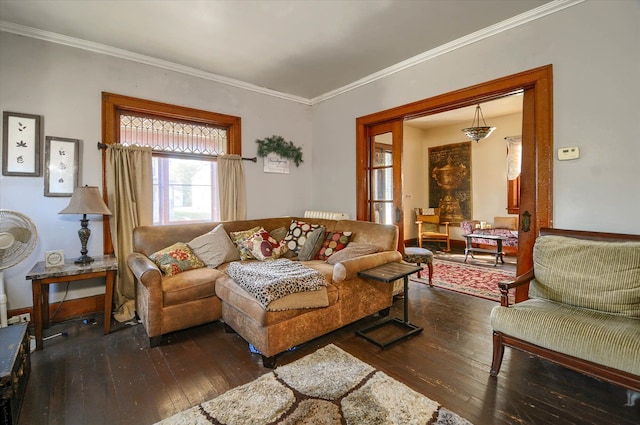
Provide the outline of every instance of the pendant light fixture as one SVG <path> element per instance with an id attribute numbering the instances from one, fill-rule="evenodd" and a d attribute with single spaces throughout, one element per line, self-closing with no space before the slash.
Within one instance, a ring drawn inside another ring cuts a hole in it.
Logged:
<path id="1" fill-rule="evenodd" d="M 488 126 L 485 121 L 479 103 L 476 107 L 473 121 L 471 127 L 465 128 L 461 130 L 469 138 L 476 141 L 476 142 L 489 136 L 496 128 Z M 484 126 L 480 126 L 480 118 L 481 118 Z"/>

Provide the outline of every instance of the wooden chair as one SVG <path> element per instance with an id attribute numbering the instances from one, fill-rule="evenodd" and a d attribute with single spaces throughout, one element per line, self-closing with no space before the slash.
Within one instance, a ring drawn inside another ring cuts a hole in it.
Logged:
<path id="1" fill-rule="evenodd" d="M 442 250 L 446 252 L 450 252 L 449 222 L 440 223 L 439 208 L 427 208 L 429 209 L 416 208 L 416 215 L 417 219 L 416 223 L 418 228 L 418 245 L 422 248 L 423 242 L 428 242 L 445 243 L 447 248 Z M 441 232 L 440 228 L 441 224 L 445 226 L 445 233 Z"/>

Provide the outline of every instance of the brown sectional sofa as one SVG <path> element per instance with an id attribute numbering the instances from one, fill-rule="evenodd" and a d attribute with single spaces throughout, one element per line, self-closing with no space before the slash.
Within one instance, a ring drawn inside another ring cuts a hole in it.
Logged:
<path id="1" fill-rule="evenodd" d="M 206 223 L 137 227 L 133 235 L 134 252 L 127 259 L 128 265 L 136 280 L 136 309 L 149 337 L 151 346 L 158 345 L 165 334 L 220 319 L 262 353 L 265 366 L 273 366 L 275 355 L 288 349 L 373 314 L 387 310 L 391 306 L 393 285 L 360 278 L 357 272 L 390 262 L 400 262 L 402 257 L 397 250 L 398 232 L 397 227 L 360 221 L 289 217 L 280 217 L 226 222 L 222 223 L 227 233 L 247 230 L 259 225 L 268 231 L 284 227 L 288 228 L 293 219 L 324 226 L 327 231 L 349 231 L 353 233 L 352 242 L 378 246 L 382 251 L 339 262 L 333 265 L 321 260 L 303 261 L 305 265 L 322 273 L 327 281 L 328 307 L 301 308 L 278 311 L 269 311 L 225 273 L 229 263 L 224 263 L 216 268 L 201 268 L 190 270 L 171 276 L 165 276 L 148 256 L 177 242 L 187 242 L 212 230 L 220 223 Z"/>

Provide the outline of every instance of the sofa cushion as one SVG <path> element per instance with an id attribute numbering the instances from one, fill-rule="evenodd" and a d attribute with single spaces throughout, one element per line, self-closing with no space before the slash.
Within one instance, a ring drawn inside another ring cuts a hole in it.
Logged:
<path id="1" fill-rule="evenodd" d="M 327 287 L 323 287 L 316 291 L 309 291 L 289 294 L 289 295 L 273 301 L 267 306 L 267 311 L 282 311 L 296 309 L 302 309 L 326 307 L 330 304 L 329 303 L 327 291 Z"/>
<path id="2" fill-rule="evenodd" d="M 320 250 L 325 239 L 325 228 L 326 227 L 322 226 L 312 231 L 307 235 L 307 239 L 298 254 L 298 261 L 308 261 L 314 259 L 319 250 Z"/>
<path id="3" fill-rule="evenodd" d="M 283 240 L 282 243 L 287 245 L 288 249 L 297 255 L 305 243 L 308 235 L 308 234 L 321 226 L 318 224 L 311 224 L 304 221 L 293 219 L 290 224 L 288 233 Z"/>
<path id="4" fill-rule="evenodd" d="M 239 253 L 240 259 L 244 261 L 244 260 L 253 259 L 254 257 L 249 247 L 244 242 L 251 237 L 263 227 L 257 226 L 247 230 L 240 231 L 230 232 L 229 236 L 235 245 Z"/>
<path id="5" fill-rule="evenodd" d="M 350 241 L 352 236 L 352 232 L 348 231 L 337 231 L 333 232 L 329 232 L 326 237 L 321 247 L 316 256 L 316 259 L 322 260 L 326 260 L 333 254 L 345 248 Z"/>
<path id="6" fill-rule="evenodd" d="M 545 348 L 634 374 L 640 376 L 640 319 L 601 312 L 542 299 L 530 299 L 509 307 L 495 306 L 490 315 L 491 324 L 494 330 L 529 342 Z"/>
<path id="7" fill-rule="evenodd" d="M 279 311 L 271 311 L 266 308 L 256 299 L 246 291 L 239 286 L 234 280 L 227 276 L 223 276 L 216 282 L 216 294 L 223 302 L 242 312 L 251 318 L 262 326 L 268 326 L 286 321 L 296 317 L 302 314 L 309 309 L 294 309 Z M 329 306 L 335 305 L 338 300 L 338 289 L 329 283 L 326 287 L 328 303 Z"/>
<path id="8" fill-rule="evenodd" d="M 204 267 L 169 277 L 164 278 L 162 283 L 163 301 L 163 306 L 178 305 L 184 303 L 213 296 L 216 294 L 215 287 L 216 280 L 224 274 L 218 270 Z"/>
<path id="9" fill-rule="evenodd" d="M 535 279 L 530 282 L 529 298 L 543 298 L 574 306 L 634 317 L 640 317 L 640 242 L 609 242 L 590 240 L 551 235 L 539 237 L 535 242 L 533 254 Z"/>
<path id="10" fill-rule="evenodd" d="M 152 254 L 149 257 L 167 277 L 189 270 L 205 267 L 205 265 L 193 252 L 186 243 L 179 242 Z"/>
<path id="11" fill-rule="evenodd" d="M 340 262 L 359 257 L 365 255 L 376 253 L 383 250 L 378 246 L 364 243 L 350 242 L 345 248 L 331 255 L 326 261 L 328 264 L 334 265 L 339 262 Z"/>
<path id="12" fill-rule="evenodd" d="M 201 259 L 209 268 L 214 268 L 225 262 L 240 260 L 240 256 L 236 247 L 231 240 L 225 230 L 223 224 L 219 224 L 211 231 L 203 235 L 199 236 L 188 242 L 189 247 L 193 250 L 197 257 Z"/>

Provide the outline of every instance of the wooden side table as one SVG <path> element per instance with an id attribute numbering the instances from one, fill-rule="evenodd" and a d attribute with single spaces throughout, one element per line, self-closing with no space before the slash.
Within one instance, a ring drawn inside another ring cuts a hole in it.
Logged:
<path id="1" fill-rule="evenodd" d="M 468 255 L 470 253 L 473 259 L 473 252 L 489 253 L 495 256 L 495 260 L 494 267 L 497 266 L 499 259 L 503 265 L 504 264 L 503 253 L 503 242 L 506 238 L 503 236 L 498 235 L 482 234 L 471 233 L 463 235 L 466 239 L 466 243 L 465 254 L 464 262 L 466 263 Z M 494 250 L 490 249 L 474 248 L 472 242 L 472 238 L 479 238 L 496 241 L 496 249 Z"/>
<path id="2" fill-rule="evenodd" d="M 356 334 L 384 349 L 391 345 L 408 338 L 423 331 L 423 328 L 409 322 L 409 304 L 408 306 L 409 292 L 408 287 L 409 275 L 422 270 L 422 267 L 408 264 L 398 263 L 388 263 L 364 271 L 358 272 L 359 276 L 391 284 L 393 282 L 401 278 L 404 278 L 404 319 L 396 318 L 390 318 L 384 319 L 370 326 L 355 332 Z M 390 340 L 382 341 L 376 339 L 366 334 L 387 325 L 394 325 L 399 326 L 405 330 L 403 334 Z"/>
<path id="3" fill-rule="evenodd" d="M 43 349 L 43 328 L 49 328 L 49 285 L 51 284 L 105 277 L 106 282 L 105 293 L 104 324 L 104 334 L 108 334 L 110 329 L 112 310 L 113 289 L 117 270 L 117 258 L 111 255 L 109 256 L 94 257 L 94 262 L 87 264 L 75 264 L 73 259 L 65 261 L 64 266 L 54 267 L 45 267 L 45 261 L 38 262 L 26 276 L 26 280 L 32 280 L 33 305 L 33 319 L 37 351 Z"/>

